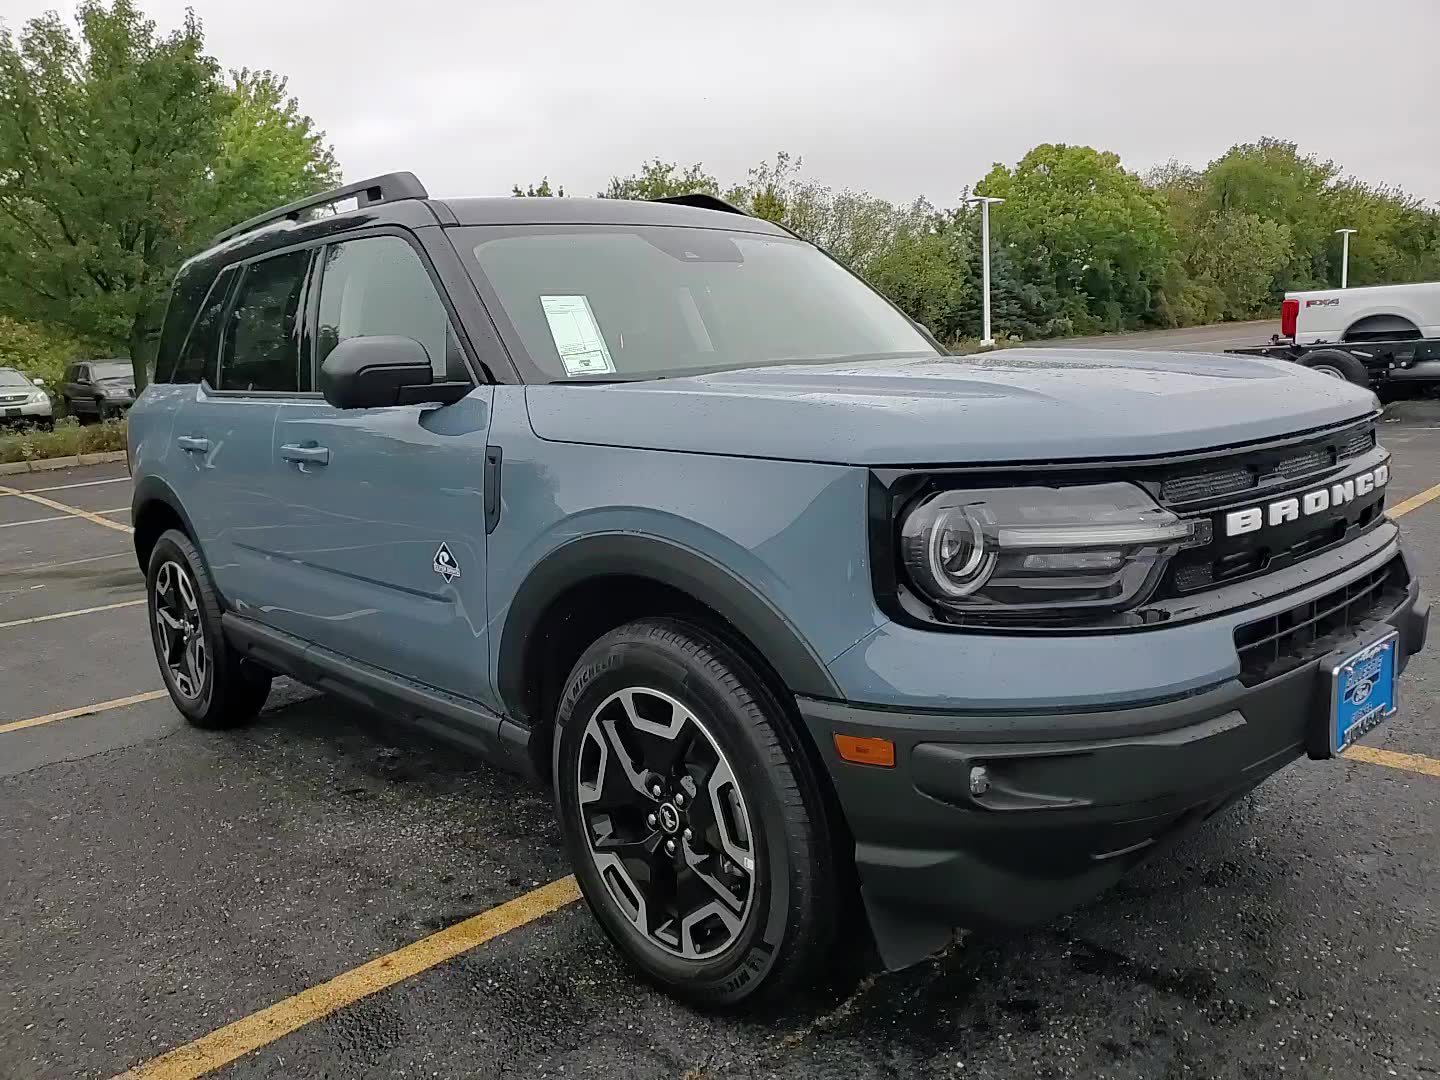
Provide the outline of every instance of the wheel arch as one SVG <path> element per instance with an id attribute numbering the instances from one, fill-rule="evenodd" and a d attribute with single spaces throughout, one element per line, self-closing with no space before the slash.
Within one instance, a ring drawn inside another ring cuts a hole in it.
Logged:
<path id="1" fill-rule="evenodd" d="M 158 476 L 149 475 L 137 480 L 132 500 L 133 545 L 142 574 L 148 572 L 150 553 L 161 535 L 170 528 L 179 528 L 198 546 L 198 538 L 192 522 L 172 488 Z"/>
<path id="2" fill-rule="evenodd" d="M 827 668 L 793 624 L 755 588 L 727 568 L 693 549 L 656 537 L 625 533 L 591 535 L 562 545 L 535 565 L 513 597 L 504 619 L 496 663 L 496 688 L 508 715 L 544 738 L 532 739 L 538 765 L 548 765 L 548 730 L 556 700 L 547 700 L 547 685 L 553 686 L 556 666 L 562 682 L 582 649 L 601 634 L 639 615 L 686 614 L 729 636 L 784 689 L 814 697 L 837 699 L 844 697 Z"/>
<path id="3" fill-rule="evenodd" d="M 1408 316 L 1397 313 L 1388 312 L 1368 314 L 1352 322 L 1345 330 L 1341 339 L 1348 342 L 1418 338 L 1422 336 L 1418 324 Z"/>

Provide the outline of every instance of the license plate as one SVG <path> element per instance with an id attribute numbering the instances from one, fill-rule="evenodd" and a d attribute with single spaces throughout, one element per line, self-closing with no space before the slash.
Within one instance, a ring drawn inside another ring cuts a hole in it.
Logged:
<path id="1" fill-rule="evenodd" d="M 3 412 L 4 418 L 19 418 L 21 415 L 21 408 L 4 408 Z"/>
<path id="2" fill-rule="evenodd" d="M 1357 739 L 1375 728 L 1397 710 L 1397 679 L 1398 632 L 1392 630 L 1357 652 L 1329 666 L 1330 696 L 1328 747 L 1331 755 L 1338 755 Z"/>

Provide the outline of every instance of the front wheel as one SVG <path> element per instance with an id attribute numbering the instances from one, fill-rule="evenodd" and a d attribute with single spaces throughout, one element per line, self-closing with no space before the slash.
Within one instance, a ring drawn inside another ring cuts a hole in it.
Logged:
<path id="1" fill-rule="evenodd" d="M 582 892 L 604 930 L 642 974 L 669 992 L 703 1006 L 724 1006 L 775 994 L 818 969 L 833 939 L 839 902 L 834 846 L 816 774 L 788 717 L 766 684 L 737 652 L 700 628 L 673 619 L 637 620 L 605 635 L 585 652 L 571 673 L 557 716 L 555 779 L 561 828 Z"/>

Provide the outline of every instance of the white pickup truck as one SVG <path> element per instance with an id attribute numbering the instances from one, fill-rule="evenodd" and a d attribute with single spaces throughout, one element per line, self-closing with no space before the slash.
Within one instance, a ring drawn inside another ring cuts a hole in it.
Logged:
<path id="1" fill-rule="evenodd" d="M 1440 383 L 1440 281 L 1286 293 L 1282 304 L 1280 332 L 1269 346 L 1232 351 L 1286 358 L 1339 378 L 1378 388 L 1393 383 Z"/>

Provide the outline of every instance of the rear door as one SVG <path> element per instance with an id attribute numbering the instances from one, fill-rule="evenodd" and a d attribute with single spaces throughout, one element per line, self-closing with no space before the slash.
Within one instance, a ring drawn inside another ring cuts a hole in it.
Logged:
<path id="1" fill-rule="evenodd" d="M 285 598 L 276 585 L 272 565 L 274 528 L 282 515 L 274 485 L 272 435 L 282 403 L 315 399 L 310 343 L 303 337 L 305 300 L 313 249 L 300 249 L 268 255 L 243 265 L 224 309 L 211 367 L 179 410 L 172 430 L 173 452 L 185 460 L 170 471 L 183 485 L 181 499 L 191 517 L 216 584 L 230 605 L 262 618 Z"/>
<path id="2" fill-rule="evenodd" d="M 449 406 L 415 405 L 339 411 L 322 402 L 289 402 L 281 408 L 273 439 L 277 465 L 275 566 L 286 600 L 271 616 L 277 626 L 342 655 L 473 700 L 489 701 L 486 593 L 484 489 L 492 388 L 476 379 L 439 282 L 413 233 L 391 230 L 330 244 L 317 263 L 316 364 L 345 337 L 400 334 L 422 343 L 438 380 L 476 382 L 471 395 Z"/>

